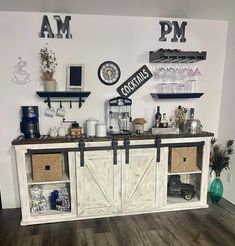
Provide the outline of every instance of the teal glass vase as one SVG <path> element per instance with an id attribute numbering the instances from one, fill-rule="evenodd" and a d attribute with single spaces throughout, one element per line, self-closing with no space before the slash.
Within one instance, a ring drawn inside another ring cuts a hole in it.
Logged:
<path id="1" fill-rule="evenodd" d="M 210 186 L 210 197 L 212 201 L 213 204 L 219 204 L 217 203 L 221 200 L 223 193 L 223 184 L 220 178 L 221 177 L 216 177 L 212 182 Z"/>

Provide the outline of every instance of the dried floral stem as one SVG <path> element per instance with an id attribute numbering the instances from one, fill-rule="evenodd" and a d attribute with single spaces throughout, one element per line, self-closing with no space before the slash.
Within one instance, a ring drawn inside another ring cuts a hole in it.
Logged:
<path id="1" fill-rule="evenodd" d="M 48 44 L 46 44 L 46 46 L 40 49 L 40 50 L 39 54 L 41 59 L 41 63 L 42 79 L 45 80 L 52 80 L 53 76 L 54 73 L 57 65 L 58 65 L 56 61 L 55 53 L 51 50 L 48 49 Z"/>

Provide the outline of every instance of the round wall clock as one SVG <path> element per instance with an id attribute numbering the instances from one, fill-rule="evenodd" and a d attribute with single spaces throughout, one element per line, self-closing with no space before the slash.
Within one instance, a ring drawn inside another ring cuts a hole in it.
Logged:
<path id="1" fill-rule="evenodd" d="M 118 82 L 118 81 L 120 77 L 121 73 L 119 66 L 115 63 L 111 61 L 105 61 L 99 66 L 98 71 L 98 76 L 101 82 L 106 85 L 112 85 Z"/>

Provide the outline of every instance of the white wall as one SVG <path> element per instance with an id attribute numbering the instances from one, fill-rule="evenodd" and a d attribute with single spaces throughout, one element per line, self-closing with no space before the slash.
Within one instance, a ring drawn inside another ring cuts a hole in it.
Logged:
<path id="1" fill-rule="evenodd" d="M 178 105 L 197 108 L 195 116 L 201 120 L 205 130 L 214 132 L 217 136 L 225 53 L 227 29 L 227 22 L 219 21 L 189 20 L 186 29 L 187 43 L 171 43 L 169 38 L 167 42 L 159 42 L 160 32 L 159 20 L 164 20 L 164 18 L 124 17 L 105 16 L 73 15 L 70 26 L 73 39 L 44 39 L 37 37 L 41 27 L 43 13 L 0 12 L 1 40 L 0 52 L 1 56 L 0 62 L 1 72 L 0 81 L 1 95 L 0 100 L 1 114 L 0 177 L 0 186 L 4 208 L 19 206 L 19 200 L 15 158 L 13 152 L 11 141 L 20 134 L 19 126 L 20 122 L 20 105 L 38 105 L 40 109 L 40 128 L 41 134 L 47 134 L 51 126 L 59 126 L 61 119 L 57 117 L 51 119 L 43 115 L 46 107 L 42 99 L 37 97 L 35 92 L 42 89 L 39 71 L 39 50 L 48 42 L 50 48 L 56 52 L 57 59 L 59 64 L 55 76 L 59 86 L 59 90 L 65 90 L 66 65 L 70 63 L 85 63 L 85 89 L 92 92 L 80 110 L 76 105 L 71 111 L 67 105 L 66 120 L 76 120 L 82 124 L 90 117 L 95 117 L 100 121 L 104 121 L 104 102 L 117 95 L 116 88 L 145 63 L 152 71 L 158 66 L 148 63 L 148 51 L 162 48 L 207 51 L 207 60 L 193 65 L 194 69 L 198 66 L 202 74 L 198 81 L 198 90 L 205 93 L 202 98 L 190 100 L 153 101 L 149 93 L 155 91 L 156 82 L 153 78 L 131 96 L 133 103 L 133 118 L 144 117 L 147 121 L 146 130 L 151 126 L 156 107 L 160 104 L 162 112 L 166 112 L 168 116 L 173 114 Z M 105 60 L 113 60 L 120 66 L 122 75 L 120 81 L 113 86 L 105 86 L 97 78 L 97 67 Z M 13 75 L 13 67 L 16 63 L 19 55 L 29 63 L 26 68 L 31 74 L 31 83 L 24 85 L 17 85 L 10 81 Z M 53 14 L 47 14 L 56 33 L 55 22 L 53 25 Z"/>
<path id="2" fill-rule="evenodd" d="M 229 139 L 235 139 L 235 109 L 234 111 L 235 99 L 234 95 L 235 89 L 234 75 L 235 59 L 235 52 L 234 48 L 235 36 L 235 32 L 234 28 L 235 20 L 231 20 L 229 23 L 228 28 L 227 45 L 225 65 L 224 75 L 224 79 L 222 95 L 220 115 L 219 131 L 218 135 L 218 139 L 222 142 L 224 142 Z M 224 169 L 221 175 L 224 187 L 224 198 L 235 204 L 235 195 L 234 191 L 235 183 L 235 153 L 231 159 L 230 170 L 226 171 Z M 232 177 L 231 182 L 228 182 L 227 177 L 229 173 Z"/>

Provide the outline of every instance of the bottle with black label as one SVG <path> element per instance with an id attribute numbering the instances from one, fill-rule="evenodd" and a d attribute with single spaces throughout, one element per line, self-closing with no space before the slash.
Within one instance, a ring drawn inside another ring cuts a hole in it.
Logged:
<path id="1" fill-rule="evenodd" d="M 161 120 L 160 127 L 163 128 L 167 128 L 168 126 L 168 122 L 166 118 L 166 113 L 163 113 L 163 116 Z"/>
<path id="2" fill-rule="evenodd" d="M 160 127 L 161 120 L 162 116 L 160 112 L 160 106 L 157 106 L 157 111 L 155 115 L 155 127 L 158 128 Z"/>

